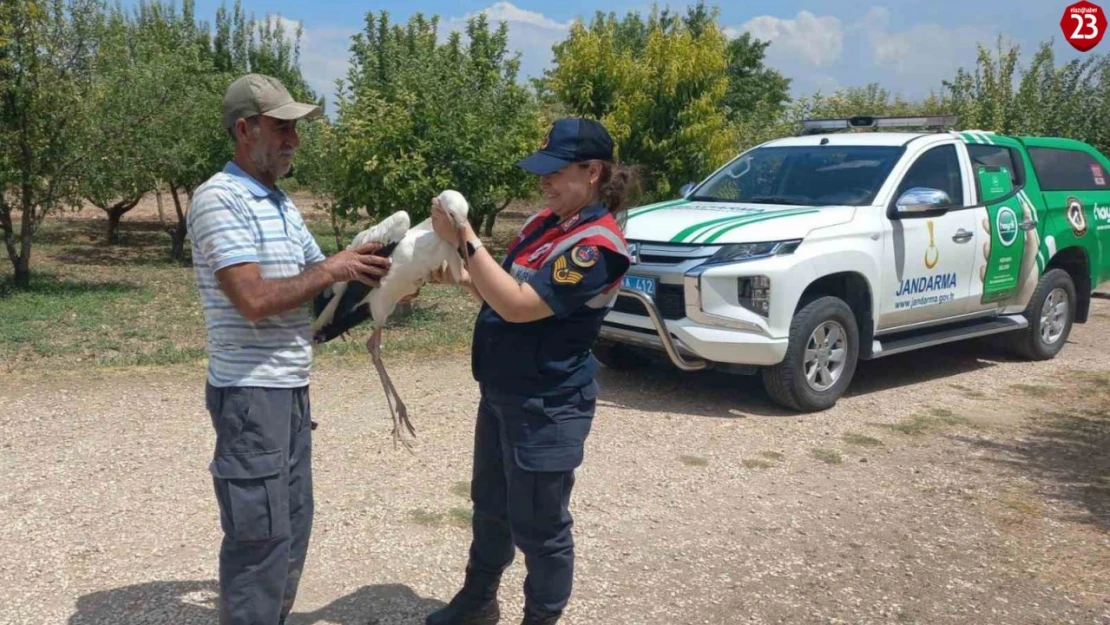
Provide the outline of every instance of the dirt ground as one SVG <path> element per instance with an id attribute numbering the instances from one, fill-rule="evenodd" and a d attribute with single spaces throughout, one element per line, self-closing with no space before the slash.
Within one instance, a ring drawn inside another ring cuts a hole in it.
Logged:
<path id="1" fill-rule="evenodd" d="M 862 364 L 848 396 L 826 413 L 798 416 L 774 408 L 755 380 L 718 374 L 601 372 L 602 397 L 572 502 L 578 551 L 575 590 L 565 624 L 839 623 L 1000 624 L 1110 624 L 1110 339 L 1110 301 L 1099 298 L 1090 324 L 1077 326 L 1064 352 L 1051 363 L 1022 363 L 983 342 L 942 347 Z M 203 369 L 185 368 L 7 375 L 0 383 L 0 624 L 213 624 L 219 524 L 207 466 L 214 438 L 203 404 Z M 309 557 L 291 625 L 415 625 L 449 598 L 461 580 L 469 538 L 467 489 L 477 391 L 464 356 L 388 362 L 419 433 L 415 454 L 393 448 L 381 389 L 370 368 L 318 368 L 313 377 L 314 463 L 317 513 Z M 505 623 L 519 623 L 524 566 L 519 553 L 501 592 Z"/>

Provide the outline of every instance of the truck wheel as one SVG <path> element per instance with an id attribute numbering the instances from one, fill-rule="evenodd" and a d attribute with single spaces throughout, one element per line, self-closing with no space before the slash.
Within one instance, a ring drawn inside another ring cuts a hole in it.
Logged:
<path id="1" fill-rule="evenodd" d="M 820 411 L 834 406 L 851 381 L 856 367 L 859 346 L 858 329 L 855 317 L 849 306 L 840 298 L 825 296 L 808 303 L 792 319 L 787 353 L 783 361 L 775 366 L 764 368 L 762 374 L 766 390 L 775 402 L 792 409 L 804 412 Z"/>
<path id="2" fill-rule="evenodd" d="M 1012 350 L 1025 359 L 1034 360 L 1046 360 L 1054 358 L 1066 343 L 1073 323 L 1075 304 L 1077 298 L 1074 284 L 1069 274 L 1061 269 L 1052 269 L 1042 277 L 1024 314 L 1030 325 L 1026 330 L 1011 335 L 1009 345 Z"/>
<path id="3" fill-rule="evenodd" d="M 647 359 L 623 345 L 597 342 L 591 350 L 596 359 L 605 366 L 614 370 L 630 370 L 637 369 L 648 363 Z"/>

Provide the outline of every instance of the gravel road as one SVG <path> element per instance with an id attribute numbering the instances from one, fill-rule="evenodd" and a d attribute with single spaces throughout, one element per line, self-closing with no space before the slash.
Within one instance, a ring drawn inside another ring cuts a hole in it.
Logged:
<path id="1" fill-rule="evenodd" d="M 601 372 L 602 398 L 573 499 L 579 564 L 567 624 L 873 623 L 968 624 L 1110 623 L 1110 422 L 1105 409 L 1110 392 L 1110 301 L 1097 299 L 1091 324 L 1077 326 L 1061 357 L 1046 363 L 1018 363 L 986 343 L 960 344 L 862 364 L 850 394 L 828 413 L 795 416 L 776 409 L 752 380 L 711 373 Z M 198 367 L 121 371 L 8 373 L 0 386 L 0 624 L 214 624 L 216 557 L 220 534 L 207 463 L 214 437 L 203 407 L 203 371 Z M 461 579 L 469 539 L 467 490 L 477 392 L 463 356 L 430 361 L 392 360 L 389 371 L 410 408 L 419 435 L 414 455 L 393 447 L 382 392 L 371 368 L 319 368 L 314 375 L 316 526 L 292 625 L 414 625 L 450 597 Z M 524 560 L 519 556 L 503 582 L 503 623 L 519 623 Z"/>

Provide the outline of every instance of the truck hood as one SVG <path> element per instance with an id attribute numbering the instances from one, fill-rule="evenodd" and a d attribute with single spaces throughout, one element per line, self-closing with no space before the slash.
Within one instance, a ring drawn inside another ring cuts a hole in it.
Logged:
<path id="1" fill-rule="evenodd" d="M 691 244 L 716 244 L 762 242 L 804 238 L 812 230 L 848 222 L 852 219 L 856 206 L 826 206 L 816 207 L 785 205 L 730 203 L 682 200 L 675 200 L 636 208 L 629 210 L 625 234 L 627 240 Z"/>

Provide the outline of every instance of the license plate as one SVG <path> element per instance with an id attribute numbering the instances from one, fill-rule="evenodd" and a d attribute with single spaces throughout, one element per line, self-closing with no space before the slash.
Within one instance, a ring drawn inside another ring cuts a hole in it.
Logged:
<path id="1" fill-rule="evenodd" d="M 622 281 L 623 288 L 638 291 L 654 298 L 656 288 L 656 278 L 625 275 Z"/>

